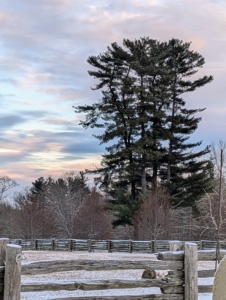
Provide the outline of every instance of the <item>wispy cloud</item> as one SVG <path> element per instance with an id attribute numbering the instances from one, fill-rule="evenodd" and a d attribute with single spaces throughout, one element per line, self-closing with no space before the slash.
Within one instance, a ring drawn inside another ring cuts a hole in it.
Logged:
<path id="1" fill-rule="evenodd" d="M 0 2 L 1 49 L 0 64 L 0 104 L 1 108 L 0 117 L 0 172 L 20 179 L 22 183 L 34 181 L 39 176 L 55 174 L 60 175 L 63 171 L 83 169 L 93 167 L 100 162 L 101 155 L 104 151 L 104 146 L 99 146 L 99 141 L 92 137 L 93 130 L 85 130 L 78 126 L 79 120 L 85 116 L 75 115 L 72 105 L 87 104 L 98 100 L 101 96 L 100 91 L 91 91 L 90 87 L 94 86 L 95 80 L 86 73 L 90 68 L 87 62 L 88 57 L 105 51 L 112 42 L 122 43 L 123 38 L 135 39 L 145 36 L 163 41 L 167 41 L 173 37 L 192 42 L 192 49 L 201 53 L 206 58 L 206 66 L 198 73 L 212 75 L 216 78 L 212 84 L 185 96 L 189 107 L 207 107 L 206 111 L 201 115 L 203 119 L 194 137 L 206 144 L 217 139 L 224 138 L 225 129 L 225 98 L 226 38 L 225 34 L 226 20 L 226 2 L 210 0 L 171 0 L 123 0 L 92 1 L 88 0 L 50 0 L 30 1 L 4 0 Z"/>

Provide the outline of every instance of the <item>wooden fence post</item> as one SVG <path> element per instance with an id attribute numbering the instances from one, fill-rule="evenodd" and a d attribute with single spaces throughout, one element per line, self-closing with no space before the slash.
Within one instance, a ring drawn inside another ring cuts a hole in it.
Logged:
<path id="1" fill-rule="evenodd" d="M 198 298 L 198 261 L 197 248 L 197 244 L 193 243 L 185 243 L 184 265 L 184 269 L 185 275 L 184 273 L 185 279 L 185 300 L 197 300 Z"/>
<path id="2" fill-rule="evenodd" d="M 55 249 L 55 239 L 51 239 L 51 250 L 54 251 Z"/>
<path id="3" fill-rule="evenodd" d="M 129 240 L 129 253 L 132 253 L 132 249 L 133 251 L 132 246 L 132 240 Z"/>
<path id="4" fill-rule="evenodd" d="M 69 251 L 72 252 L 72 239 L 69 239 Z"/>
<path id="5" fill-rule="evenodd" d="M 6 259 L 6 246 L 9 242 L 9 239 L 7 238 L 0 238 L 0 266 L 3 266 Z"/>
<path id="6" fill-rule="evenodd" d="M 92 252 L 92 239 L 88 239 L 90 240 L 87 240 L 88 248 L 88 252 Z"/>
<path id="7" fill-rule="evenodd" d="M 181 241 L 169 241 L 170 247 L 170 251 L 178 251 L 182 250 L 183 244 Z"/>
<path id="8" fill-rule="evenodd" d="M 34 250 L 38 250 L 38 239 L 35 239 L 34 242 Z"/>
<path id="9" fill-rule="evenodd" d="M 109 240 L 108 239 L 107 244 L 108 253 L 109 253 L 113 252 L 111 250 L 111 240 Z"/>
<path id="10" fill-rule="evenodd" d="M 10 245 L 10 244 L 6 246 L 6 263 L 5 267 L 4 288 L 4 300 L 20 300 L 21 282 L 21 268 L 22 250 L 21 246 L 15 245 Z"/>
<path id="11" fill-rule="evenodd" d="M 6 246 L 9 242 L 9 239 L 7 238 L 0 238 L 0 266 L 3 266 L 5 262 L 6 258 Z M 0 293 L 0 300 L 3 300 L 4 292 L 4 274 L 3 277 L 0 277 L 0 284 L 2 288 L 2 291 Z"/>
<path id="12" fill-rule="evenodd" d="M 156 253 L 157 252 L 156 241 L 157 240 L 151 240 L 151 243 L 152 253 Z"/>

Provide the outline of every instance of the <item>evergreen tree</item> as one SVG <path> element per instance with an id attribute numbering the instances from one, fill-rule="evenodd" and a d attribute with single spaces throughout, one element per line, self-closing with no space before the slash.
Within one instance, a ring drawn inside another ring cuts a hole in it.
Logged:
<path id="1" fill-rule="evenodd" d="M 154 181 L 153 177 L 158 175 L 153 172 L 155 176 L 147 176 L 147 169 L 152 168 L 154 159 L 153 158 L 159 156 L 158 146 L 160 146 L 157 140 L 158 133 L 156 123 L 162 123 L 164 119 L 162 115 L 161 108 L 164 97 L 159 97 L 160 91 L 163 96 L 165 89 L 160 90 L 161 78 L 161 71 L 156 65 L 156 61 L 165 60 L 165 54 L 159 50 L 160 44 L 156 41 L 145 38 L 134 42 L 125 39 L 124 45 L 127 51 L 124 50 L 114 42 L 109 48 L 107 52 L 96 57 L 92 56 L 87 60 L 90 64 L 98 69 L 98 71 L 89 71 L 89 74 L 99 79 L 99 83 L 94 89 L 101 89 L 103 96 L 101 100 L 91 106 L 80 106 L 76 107 L 76 112 L 86 112 L 86 120 L 80 123 L 85 127 L 105 128 L 104 133 L 96 136 L 102 144 L 113 140 L 113 144 L 106 148 L 107 153 L 103 155 L 102 167 L 93 173 L 99 173 L 101 176 L 97 178 L 103 187 L 126 208 L 121 219 L 128 219 L 128 214 L 133 214 L 139 203 L 138 198 L 141 187 L 146 188 L 146 181 Z M 130 193 L 125 198 L 124 195 L 130 188 Z M 155 130 L 150 129 L 155 125 Z M 118 204 L 114 201 L 115 206 Z M 149 52 L 148 56 L 145 54 Z"/>
<path id="2" fill-rule="evenodd" d="M 193 81 L 189 80 L 191 76 L 198 72 L 198 68 L 201 68 L 205 63 L 204 59 L 200 54 L 189 49 L 191 43 L 184 43 L 179 40 L 173 39 L 164 45 L 168 50 L 169 56 L 165 63 L 171 74 L 169 82 L 169 87 L 171 94 L 168 110 L 167 125 L 169 135 L 168 146 L 165 158 L 165 171 L 162 165 L 160 172 L 166 175 L 160 178 L 166 183 L 171 192 L 171 199 L 174 205 L 179 203 L 185 206 L 194 204 L 203 194 L 204 189 L 208 190 L 210 187 L 210 181 L 212 178 L 212 165 L 210 161 L 202 158 L 211 151 L 208 147 L 199 151 L 193 151 L 196 147 L 201 145 L 201 142 L 192 143 L 188 141 L 190 136 L 198 127 L 198 123 L 201 121 L 201 117 L 195 117 L 195 114 L 202 112 L 205 109 L 185 109 L 186 101 L 181 97 L 186 93 L 191 92 L 198 88 L 203 86 L 213 80 L 213 76 L 204 76 Z"/>
<path id="3" fill-rule="evenodd" d="M 204 64 L 204 60 L 200 54 L 189 50 L 190 44 L 173 39 L 167 43 L 163 43 L 147 38 L 133 41 L 127 40 L 123 41 L 124 48 L 120 47 L 117 43 L 113 43 L 104 54 L 89 57 L 88 62 L 97 70 L 88 73 L 100 81 L 94 89 L 102 91 L 102 99 L 92 105 L 80 106 L 75 107 L 77 113 L 85 113 L 87 118 L 79 123 L 85 128 L 99 128 L 104 131 L 96 136 L 101 144 L 108 143 L 102 162 L 102 167 L 93 172 L 101 175 L 97 178 L 101 187 L 112 196 L 112 204 L 117 212 L 118 223 L 130 223 L 132 218 L 140 203 L 140 195 L 145 194 L 147 187 L 155 190 L 158 181 L 169 187 L 173 201 L 177 204 L 183 200 L 183 205 L 192 205 L 196 199 L 194 197 L 196 183 L 207 183 L 209 179 L 209 165 L 207 161 L 200 161 L 201 156 L 209 152 L 208 148 L 202 151 L 192 152 L 193 148 L 201 144 L 186 142 L 190 136 L 197 128 L 200 118 L 195 118 L 194 114 L 203 110 L 189 110 L 185 108 L 185 100 L 180 97 L 184 93 L 193 91 L 211 81 L 212 77 L 203 77 L 192 82 L 186 78 L 196 73 L 198 68 Z"/>
<path id="4" fill-rule="evenodd" d="M 38 195 L 44 194 L 47 182 L 43 177 L 41 177 L 39 178 L 33 182 L 32 183 L 32 188 L 31 186 L 30 191 L 31 195 L 36 195 L 40 194 Z"/>

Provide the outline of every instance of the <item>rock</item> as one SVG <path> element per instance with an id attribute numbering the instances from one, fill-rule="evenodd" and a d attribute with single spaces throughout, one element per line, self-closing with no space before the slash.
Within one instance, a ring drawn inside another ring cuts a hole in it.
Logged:
<path id="1" fill-rule="evenodd" d="M 156 279 L 157 277 L 156 271 L 151 269 L 145 269 L 143 272 L 141 277 L 147 279 Z"/>

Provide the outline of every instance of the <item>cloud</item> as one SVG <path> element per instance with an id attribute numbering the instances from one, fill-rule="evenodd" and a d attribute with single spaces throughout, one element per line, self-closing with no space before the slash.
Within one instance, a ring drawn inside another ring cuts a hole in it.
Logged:
<path id="1" fill-rule="evenodd" d="M 17 162 L 23 159 L 24 157 L 24 153 L 17 151 L 10 151 L 4 152 L 0 150 L 0 157 L 1 161 L 9 163 L 12 163 Z"/>
<path id="2" fill-rule="evenodd" d="M 32 118 L 36 117 L 34 118 L 40 118 L 44 117 L 51 114 L 49 113 L 51 112 L 48 112 L 44 110 L 19 110 L 17 113 L 21 115 L 25 116 L 32 119 Z"/>
<path id="3" fill-rule="evenodd" d="M 0 122 L 1 133 L 0 138 L 0 146 L 1 172 L 11 174 L 24 182 L 31 181 L 40 176 L 55 174 L 59 175 L 65 171 L 83 169 L 99 162 L 105 150 L 105 145 L 100 146 L 98 140 L 92 137 L 96 130 L 85 130 L 77 124 L 85 116 L 76 114 L 71 106 L 90 104 L 101 98 L 101 92 L 89 89 L 98 82 L 86 72 L 92 67 L 86 62 L 89 56 L 102 54 L 113 41 L 122 45 L 123 38 L 136 39 L 145 36 L 162 41 L 167 41 L 173 37 L 188 42 L 192 41 L 191 48 L 201 53 L 206 58 L 206 65 L 199 72 L 199 76 L 214 74 L 215 78 L 214 82 L 201 89 L 185 96 L 189 108 L 207 107 L 206 111 L 202 113 L 203 120 L 194 136 L 196 140 L 204 139 L 204 144 L 219 136 L 224 137 L 225 119 L 225 60 L 226 38 L 225 34 L 226 18 L 226 1 L 202 0 L 171 0 L 108 0 L 104 1 L 78 0 L 44 0 L 36 1 L 24 0 L 20 3 L 16 0 L 7 1 L 3 0 L 0 4 L 0 17 L 1 35 L 0 80 L 1 86 L 0 103 L 1 107 Z"/>
<path id="4" fill-rule="evenodd" d="M 0 114 L 0 128 L 5 128 L 5 129 L 18 126 L 19 125 L 28 122 L 29 120 L 33 120 L 34 116 L 36 118 L 41 118 L 47 115 L 48 113 L 48 115 L 50 114 L 45 111 L 26 110 L 23 110 L 19 111 L 15 111 L 14 114 Z"/>
<path id="5" fill-rule="evenodd" d="M 62 119 L 52 118 L 48 117 L 50 118 L 44 118 L 40 121 L 48 124 L 50 124 L 64 126 L 74 126 L 76 121 L 78 120 L 70 120 Z M 73 128 L 74 130 L 74 127 Z"/>
<path id="6" fill-rule="evenodd" d="M 21 132 L 17 132 L 0 137 L 0 142 L 2 151 L 0 151 L 0 157 L 4 158 L 1 164 L 6 164 L 12 160 L 13 158 L 17 156 L 19 161 L 19 155 L 21 160 L 28 161 L 33 161 L 37 158 L 39 161 L 42 156 L 46 159 L 50 161 L 51 159 L 51 154 L 54 160 L 60 162 L 64 159 L 68 160 L 74 156 L 74 160 L 83 158 L 87 155 L 94 155 L 98 154 L 100 155 L 103 150 L 103 147 L 99 147 L 99 141 L 93 138 L 90 139 L 89 134 L 87 135 L 81 130 L 76 129 L 78 130 L 73 132 L 63 131 L 59 132 L 55 132 L 40 130 L 29 130 Z M 10 148 L 11 149 L 16 149 L 16 152 L 11 152 Z M 90 146 L 90 142 L 92 143 L 92 147 Z"/>
<path id="7" fill-rule="evenodd" d="M 16 80 L 11 78 L 7 78 L 5 77 L 1 79 L 0 78 L 0 82 L 3 83 L 9 83 L 13 85 L 16 85 Z M 2 65 L 3 69 L 4 69 L 4 68 Z M 9 68 L 10 70 L 10 67 Z"/>
<path id="8" fill-rule="evenodd" d="M 98 154 L 100 155 L 104 153 L 105 149 L 106 146 L 101 145 L 101 147 L 99 144 L 97 140 L 92 140 L 90 137 L 90 139 L 78 141 L 73 143 L 71 143 L 61 149 L 63 150 L 61 151 L 72 154 L 74 153 L 83 154 L 83 158 L 84 157 L 87 155 L 93 155 Z"/>
<path id="9" fill-rule="evenodd" d="M 17 115 L 13 115 L 1 116 L 0 114 L 0 127 L 3 128 L 7 128 L 12 127 L 19 124 L 24 123 L 27 121 L 23 118 Z"/>
<path id="10" fill-rule="evenodd" d="M 12 94 L 0 94 L 0 99 L 4 99 L 8 97 L 11 98 L 12 97 L 16 97 L 16 95 Z"/>

